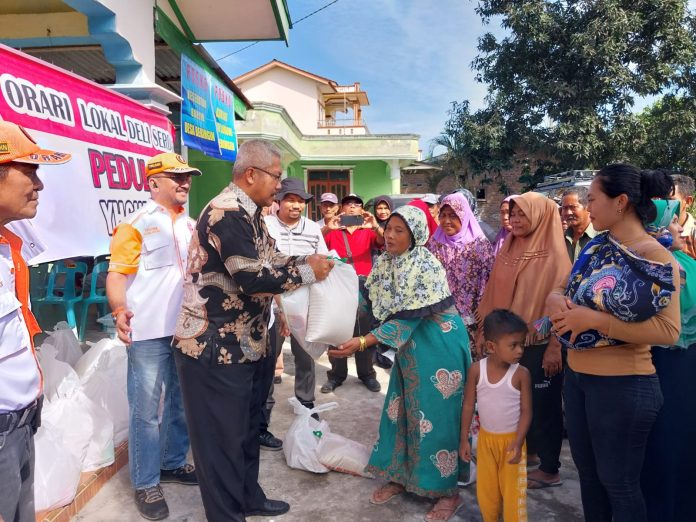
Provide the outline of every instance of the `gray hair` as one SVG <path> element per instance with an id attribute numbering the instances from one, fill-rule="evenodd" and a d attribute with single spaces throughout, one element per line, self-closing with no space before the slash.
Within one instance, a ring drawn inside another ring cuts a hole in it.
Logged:
<path id="1" fill-rule="evenodd" d="M 674 183 L 681 196 L 686 197 L 693 195 L 696 190 L 695 185 L 694 179 L 689 176 L 677 174 L 671 176 Z"/>
<path id="2" fill-rule="evenodd" d="M 250 167 L 266 168 L 271 165 L 276 158 L 280 159 L 281 153 L 277 146 L 269 141 L 258 139 L 252 139 L 241 144 L 238 149 L 237 155 L 232 172 L 234 178 L 241 176 Z"/>
<path id="3" fill-rule="evenodd" d="M 577 195 L 578 201 L 583 207 L 587 207 L 589 190 L 587 186 L 575 186 L 565 190 L 562 194 L 561 198 L 571 195 Z"/>

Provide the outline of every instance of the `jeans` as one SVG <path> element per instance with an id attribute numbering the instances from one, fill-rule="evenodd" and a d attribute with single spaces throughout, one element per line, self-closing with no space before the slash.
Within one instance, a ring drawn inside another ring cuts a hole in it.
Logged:
<path id="1" fill-rule="evenodd" d="M 170 470 L 177 469 L 185 464 L 189 445 L 189 441 L 180 388 L 171 346 L 171 336 L 141 341 L 134 341 L 128 349 L 128 361 L 127 390 L 130 416 L 129 435 L 129 466 L 132 484 L 135 489 L 142 489 L 159 485 L 161 469 Z M 158 417 L 158 413 L 164 384 L 164 406 L 161 426 Z"/>
<path id="2" fill-rule="evenodd" d="M 572 456 L 579 474 L 585 520 L 591 522 L 643 522 L 647 520 L 645 504 L 640 485 L 640 478 L 648 436 L 663 402 L 659 381 L 656 375 L 600 376 L 578 373 L 567 367 L 566 371 L 564 395 L 566 412 L 566 423 Z"/>
<path id="3" fill-rule="evenodd" d="M 35 522 L 34 495 L 34 447 L 33 428 L 29 424 L 0 434 L 0 520 L 7 522 Z"/>

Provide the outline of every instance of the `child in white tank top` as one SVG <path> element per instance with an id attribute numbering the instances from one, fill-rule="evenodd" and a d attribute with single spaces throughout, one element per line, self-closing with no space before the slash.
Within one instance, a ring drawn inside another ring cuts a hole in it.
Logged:
<path id="1" fill-rule="evenodd" d="M 524 441 L 532 419 L 531 377 L 528 370 L 519 364 L 528 328 L 525 322 L 517 315 L 507 310 L 494 310 L 484 319 L 483 328 L 488 356 L 472 365 L 468 372 L 463 406 L 460 442 L 460 457 L 467 462 L 472 458 L 469 440 L 469 432 L 476 402 L 481 427 L 478 438 L 477 455 L 477 499 L 484 522 L 498 522 L 502 514 L 504 522 L 521 522 L 527 520 L 526 499 L 526 449 Z"/>

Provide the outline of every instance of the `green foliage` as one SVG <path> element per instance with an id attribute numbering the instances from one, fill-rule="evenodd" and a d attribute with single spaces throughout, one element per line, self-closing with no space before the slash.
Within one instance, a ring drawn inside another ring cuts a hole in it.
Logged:
<path id="1" fill-rule="evenodd" d="M 489 85 L 489 107 L 473 114 L 468 112 L 468 103 L 454 104 L 442 136 L 457 138 L 449 142 L 454 155 L 475 159 L 470 165 L 473 172 L 486 171 L 490 163 L 511 157 L 509 144 L 514 143 L 556 159 L 559 169 L 596 168 L 613 161 L 633 159 L 663 161 L 671 165 L 687 165 L 693 158 L 693 101 L 678 102 L 678 97 L 666 98 L 661 106 L 637 119 L 631 112 L 636 97 L 669 93 L 696 93 L 696 43 L 693 18 L 685 0 L 480 0 L 477 11 L 484 21 L 499 20 L 509 34 L 500 40 L 490 32 L 479 39 L 479 54 L 472 64 L 479 80 Z M 525 179 L 532 185 L 543 169 L 530 167 Z M 675 141 L 660 149 L 664 137 Z M 482 121 L 491 124 L 482 128 Z"/>

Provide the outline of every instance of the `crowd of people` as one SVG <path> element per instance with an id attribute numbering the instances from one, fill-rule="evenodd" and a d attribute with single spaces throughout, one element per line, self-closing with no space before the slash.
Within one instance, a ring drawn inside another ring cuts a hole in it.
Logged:
<path id="1" fill-rule="evenodd" d="M 311 198 L 300 179 L 282 178 L 280 151 L 268 141 L 250 140 L 240 145 L 229 186 L 209 202 L 195 222 L 184 211 L 193 176 L 204 175 L 173 152 L 151 157 L 145 169 L 152 199 L 117 226 L 112 239 L 107 291 L 119 338 L 128 345 L 129 463 L 136 507 L 144 518 L 157 521 L 169 516 L 161 482 L 199 485 L 208 521 L 242 521 L 252 515 L 277 516 L 291 509 L 286 502 L 267 498 L 258 481 L 260 449 L 280 450 L 284 442 L 270 432 L 275 367 L 287 337 L 295 360 L 294 396 L 309 409 L 315 407 L 316 364 L 289 330 L 277 296 L 328 277 L 336 261 L 326 256 L 331 249 L 356 270 L 360 303 L 352 338 L 328 350 L 330 368 L 320 393 L 338 393 L 348 374 L 347 358 L 354 355 L 358 377 L 370 392 L 381 392 L 374 364 L 390 367 L 390 379 L 367 470 L 381 481 L 368 502 L 381 505 L 406 492 L 431 500 L 425 521 L 449 521 L 464 504 L 458 489 L 475 457 L 477 468 L 476 495 L 484 522 L 527 520 L 527 490 L 562 487 L 560 454 L 565 430 L 579 477 L 586 521 L 680 521 L 692 519 L 689 495 L 694 490 L 696 398 L 692 376 L 696 370 L 696 223 L 687 210 L 693 202 L 694 179 L 622 164 L 606 165 L 588 187 L 569 187 L 558 202 L 536 192 L 507 196 L 500 205 L 500 231 L 491 242 L 485 235 L 465 191 L 427 196 L 395 209 L 390 196 L 376 197 L 373 215 L 358 194 L 322 194 L 318 205 L 323 218 L 316 223 L 304 215 Z M 54 162 L 18 126 L 0 121 L 0 142 L 13 144 L 0 163 L 0 520 L 33 521 L 33 436 L 40 422 L 41 376 L 31 339 L 39 329 L 30 311 L 26 263 L 21 258 L 22 240 L 5 227 L 12 221 L 33 218 L 42 184 L 37 175 L 38 164 Z M 190 445 L 195 465 L 186 461 Z"/>

